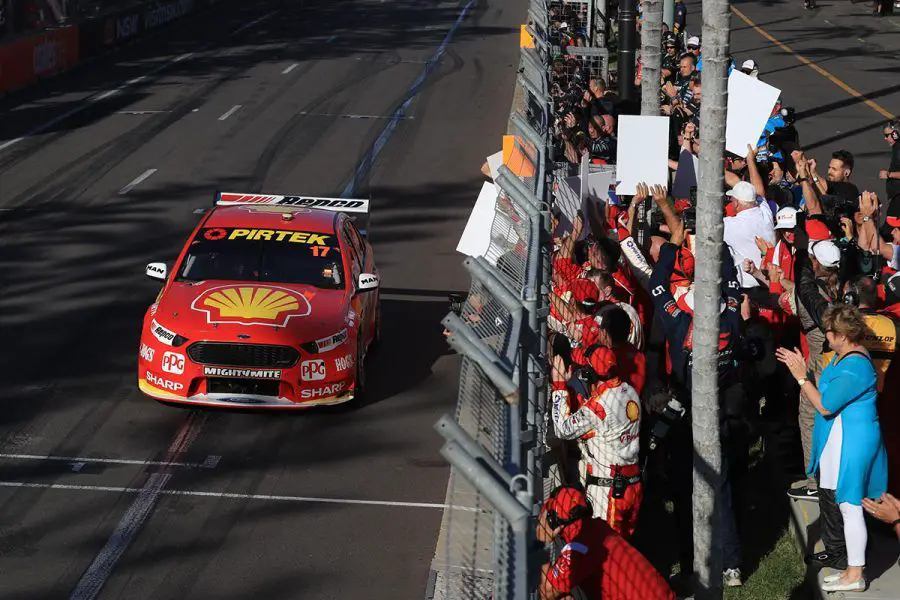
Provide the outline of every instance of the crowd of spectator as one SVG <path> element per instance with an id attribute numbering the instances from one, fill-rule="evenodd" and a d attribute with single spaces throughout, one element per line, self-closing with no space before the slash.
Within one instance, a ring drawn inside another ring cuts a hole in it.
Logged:
<path id="1" fill-rule="evenodd" d="M 892 164 L 878 176 L 886 182 L 886 195 L 859 190 L 854 181 L 854 156 L 842 148 L 816 157 L 807 154 L 793 125 L 794 111 L 778 100 L 757 144 L 748 146 L 744 156 L 729 153 L 721 158 L 725 179 L 718 370 L 721 414 L 722 476 L 715 495 L 723 542 L 723 585 L 742 586 L 742 553 L 732 494 L 747 473 L 749 449 L 764 428 L 797 447 L 796 456 L 784 455 L 782 462 L 798 479 L 787 492 L 794 500 L 820 502 L 825 551 L 805 557 L 810 565 L 837 569 L 824 583 L 826 591 L 863 591 L 867 532 L 863 511 L 900 525 L 900 501 L 886 493 L 900 484 L 900 446 L 880 433 L 882 425 L 900 423 L 900 415 L 887 399 L 900 395 L 900 367 L 893 363 L 900 325 L 900 121 L 887 124 L 882 133 L 892 153 Z M 585 505 L 573 523 L 601 519 L 625 545 L 637 528 L 648 471 L 664 473 L 674 506 L 680 571 L 687 578 L 693 573 L 691 399 L 695 202 L 693 193 L 672 194 L 673 187 L 641 185 L 635 195 L 594 204 L 572 219 L 553 208 L 553 270 L 550 297 L 551 429 L 564 444 L 562 467 L 567 484 L 577 488 Z M 577 57 L 562 55 L 553 66 L 554 120 L 552 124 L 554 159 L 572 175 L 586 155 L 592 164 L 616 165 L 618 114 L 626 109 L 602 79 Z M 702 44 L 699 37 L 684 35 L 683 7 L 674 32 L 664 31 L 660 85 L 661 114 L 670 116 L 670 181 L 690 175 L 700 150 L 699 109 L 702 99 Z M 545 523 L 545 537 L 561 536 L 568 546 L 542 579 L 542 598 L 579 583 L 572 578 L 590 545 L 564 526 L 551 535 Z M 577 16 L 559 10 L 550 15 L 563 47 L 583 45 Z M 604 588 L 598 580 L 591 585 L 606 598 L 667 597 L 668 587 L 634 596 Z M 751 56 L 728 67 L 765 80 L 765 72 Z M 662 334 L 662 351 L 653 352 L 650 335 Z M 639 217 L 650 202 L 656 217 L 646 220 Z"/>

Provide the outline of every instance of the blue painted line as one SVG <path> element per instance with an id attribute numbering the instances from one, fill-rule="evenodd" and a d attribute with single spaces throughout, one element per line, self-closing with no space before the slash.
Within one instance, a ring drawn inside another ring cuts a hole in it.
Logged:
<path id="1" fill-rule="evenodd" d="M 407 92 L 404 102 L 392 113 L 387 124 L 357 168 L 352 179 L 346 186 L 341 194 L 341 198 L 348 198 L 353 196 L 359 184 L 368 175 L 372 166 L 396 129 L 399 122 L 404 120 L 405 113 L 444 54 L 455 33 L 471 8 L 476 0 L 468 0 L 432 57 L 426 62 L 424 67 Z"/>

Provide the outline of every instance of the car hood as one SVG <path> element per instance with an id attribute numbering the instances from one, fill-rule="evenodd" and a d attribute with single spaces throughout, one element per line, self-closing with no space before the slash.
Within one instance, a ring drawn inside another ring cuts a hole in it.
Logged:
<path id="1" fill-rule="evenodd" d="M 319 339 L 336 333 L 345 326 L 348 313 L 348 293 L 344 290 L 328 290 L 306 285 L 251 282 L 203 281 L 199 282 L 174 282 L 169 285 L 159 302 L 153 317 L 158 323 L 191 341 L 202 340 L 232 341 L 239 339 L 251 343 L 287 343 L 296 344 Z"/>

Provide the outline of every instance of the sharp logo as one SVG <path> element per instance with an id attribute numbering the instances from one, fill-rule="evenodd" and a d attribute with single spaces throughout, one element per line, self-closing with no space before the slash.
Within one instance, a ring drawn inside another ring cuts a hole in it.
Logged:
<path id="1" fill-rule="evenodd" d="M 320 359 L 303 361 L 301 365 L 301 377 L 303 381 L 312 381 L 325 379 L 326 375 L 326 370 L 325 361 Z"/>
<path id="2" fill-rule="evenodd" d="M 141 343 L 140 348 L 140 357 L 144 360 L 151 362 L 154 360 L 155 350 L 143 343 Z"/>
<path id="3" fill-rule="evenodd" d="M 151 332 L 156 339 L 165 345 L 172 346 L 172 343 L 176 336 L 176 333 L 165 328 L 154 319 L 151 322 L 151 327 L 150 325 Z"/>
<path id="4" fill-rule="evenodd" d="M 237 368 L 210 367 L 208 366 L 204 368 L 204 375 L 208 377 L 243 378 L 260 379 L 281 379 L 282 370 L 245 369 Z"/>
<path id="5" fill-rule="evenodd" d="M 348 355 L 341 357 L 335 358 L 335 367 L 338 372 L 342 372 L 351 369 L 354 365 L 354 360 L 352 356 L 348 354 Z"/>
<path id="6" fill-rule="evenodd" d="M 332 396 L 338 394 L 344 388 L 344 382 L 338 382 L 321 388 L 309 389 L 305 389 L 301 390 L 301 398 L 310 399 Z"/>
<path id="7" fill-rule="evenodd" d="M 174 382 L 166 379 L 147 370 L 146 375 L 146 380 L 153 385 L 162 389 L 177 392 L 184 389 L 184 385 L 178 382 Z"/>
<path id="8" fill-rule="evenodd" d="M 162 370 L 168 373 L 180 375 L 184 373 L 185 360 L 183 355 L 175 352 L 168 351 L 164 353 L 161 363 Z"/>

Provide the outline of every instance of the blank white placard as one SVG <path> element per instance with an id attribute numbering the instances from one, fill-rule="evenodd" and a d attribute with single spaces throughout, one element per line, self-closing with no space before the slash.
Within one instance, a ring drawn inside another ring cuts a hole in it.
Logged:
<path id="1" fill-rule="evenodd" d="M 616 174 L 617 183 L 616 190 L 617 195 L 635 195 L 637 184 L 642 182 L 652 186 L 657 184 L 668 187 L 669 177 L 668 162 L 669 116 L 639 116 L 621 115 L 618 122 L 618 140 Z"/>
<path id="2" fill-rule="evenodd" d="M 748 143 L 755 148 L 775 105 L 776 101 L 781 94 L 781 90 L 734 69 L 728 79 L 728 96 L 726 130 L 726 150 L 743 157 L 747 155 Z"/>
<path id="3" fill-rule="evenodd" d="M 472 257 L 485 256 L 490 248 L 492 226 L 494 219 L 498 191 L 494 184 L 485 181 L 457 246 L 456 250 L 464 255 Z"/>
<path id="4" fill-rule="evenodd" d="M 495 181 L 499 173 L 499 169 L 503 162 L 503 154 L 502 149 L 501 151 L 487 157 L 487 162 L 489 166 L 490 176 Z"/>

